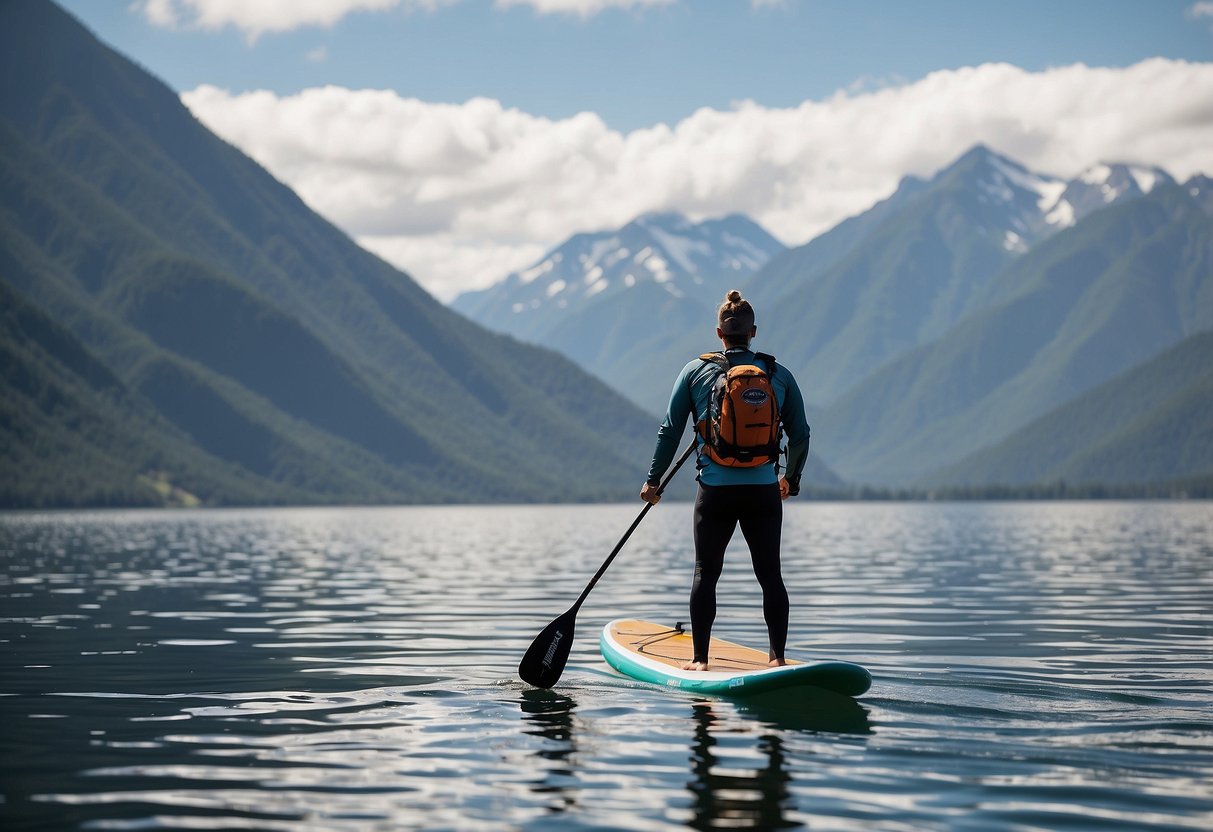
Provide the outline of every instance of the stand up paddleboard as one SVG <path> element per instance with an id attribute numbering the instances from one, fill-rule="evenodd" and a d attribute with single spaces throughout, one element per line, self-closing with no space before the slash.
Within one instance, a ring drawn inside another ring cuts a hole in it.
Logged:
<path id="1" fill-rule="evenodd" d="M 637 680 L 700 693 L 734 696 L 745 696 L 778 689 L 812 686 L 852 697 L 865 693 L 871 685 L 871 676 L 866 669 L 856 664 L 838 661 L 800 662 L 789 660 L 786 666 L 769 668 L 767 652 L 712 638 L 709 644 L 709 671 L 689 671 L 680 669 L 693 658 L 693 643 L 690 633 L 681 629 L 636 619 L 618 619 L 604 626 L 600 640 L 600 649 L 605 660 L 618 671 Z"/>

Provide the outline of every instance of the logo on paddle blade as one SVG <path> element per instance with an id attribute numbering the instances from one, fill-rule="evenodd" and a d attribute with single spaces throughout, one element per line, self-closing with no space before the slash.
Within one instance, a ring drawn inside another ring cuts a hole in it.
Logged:
<path id="1" fill-rule="evenodd" d="M 544 666 L 550 668 L 556 653 L 558 646 L 564 635 L 562 631 L 557 631 L 548 649 L 542 662 Z"/>

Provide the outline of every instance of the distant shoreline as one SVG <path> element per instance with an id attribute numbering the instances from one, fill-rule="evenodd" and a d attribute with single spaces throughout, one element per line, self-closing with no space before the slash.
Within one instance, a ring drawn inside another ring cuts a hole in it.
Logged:
<path id="1" fill-rule="evenodd" d="M 887 488 L 866 486 L 805 489 L 802 493 L 816 500 L 928 502 L 969 501 L 1059 501 L 1082 500 L 1204 500 L 1213 499 L 1213 479 L 1202 478 L 1190 481 L 1134 485 L 1049 483 L 1017 486 L 1006 485 L 956 486 L 933 488 Z"/>
<path id="2" fill-rule="evenodd" d="M 905 503 L 952 502 L 1057 502 L 1080 501 L 1213 501 L 1213 477 L 1183 482 L 1145 485 L 1078 485 L 1061 482 L 1023 486 L 1002 485 L 936 488 L 885 488 L 866 486 L 842 487 L 805 487 L 798 499 L 815 502 L 901 502 Z M 631 502 L 631 496 L 613 500 L 550 502 L 444 502 L 422 503 L 397 502 L 369 503 L 319 502 L 315 503 L 274 503 L 170 504 L 155 505 L 144 503 L 118 504 L 0 505 L 0 515 L 33 512 L 169 510 L 326 509 L 345 509 L 472 507 L 615 505 Z M 686 498 L 680 499 L 670 496 L 666 502 L 691 502 Z"/>

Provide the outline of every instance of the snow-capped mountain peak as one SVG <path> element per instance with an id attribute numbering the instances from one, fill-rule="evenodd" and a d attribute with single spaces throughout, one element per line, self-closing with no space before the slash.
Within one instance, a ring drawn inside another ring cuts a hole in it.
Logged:
<path id="1" fill-rule="evenodd" d="M 918 199 L 932 193 L 945 199 L 946 211 L 960 211 L 967 221 L 957 224 L 945 222 L 943 226 L 959 233 L 961 228 L 971 227 L 1008 253 L 1017 255 L 1025 252 L 1042 240 L 1077 223 L 1090 214 L 1118 201 L 1138 197 L 1165 183 L 1174 182 L 1163 169 L 1139 165 L 1115 164 L 1094 165 L 1071 180 L 1034 170 L 983 145 L 977 145 L 926 181 L 903 180 L 898 193 L 909 184 L 918 195 L 908 194 L 907 199 Z"/>
<path id="2" fill-rule="evenodd" d="M 1116 163 L 1099 163 L 1090 167 L 1069 182 L 1049 213 L 1069 220 L 1056 223 L 1060 227 L 1070 225 L 1089 214 L 1122 199 L 1138 197 L 1148 193 L 1161 184 L 1171 184 L 1175 181 L 1168 173 L 1160 168 Z"/>
<path id="3" fill-rule="evenodd" d="M 1057 223 L 1070 220 L 1064 213 L 1050 214 L 1066 187 L 1066 181 L 1032 170 L 979 144 L 931 180 L 930 187 L 942 187 L 953 190 L 964 203 L 966 211 L 984 233 L 1008 251 L 1019 253 L 1025 251 L 1042 236 L 1048 234 Z"/>
<path id="4" fill-rule="evenodd" d="M 1170 181 L 1170 176 L 1160 169 L 1133 165 L 1099 163 L 1084 171 L 1078 178 L 1082 183 L 1099 187 L 1104 194 L 1106 201 L 1112 201 L 1118 194 L 1135 185 L 1142 194 L 1147 194 L 1161 181 Z"/>
<path id="5" fill-rule="evenodd" d="M 993 156 L 990 161 L 992 167 L 1003 181 L 1021 189 L 1036 195 L 1036 205 L 1043 213 L 1054 206 L 1067 185 L 1064 181 L 1047 175 L 1032 172 L 1021 165 L 1003 157 Z"/>
<path id="6" fill-rule="evenodd" d="M 1162 168 L 1116 163 L 1098 163 L 1069 180 L 1030 170 L 1021 164 L 980 145 L 971 150 L 949 168 L 938 175 L 933 182 L 946 181 L 949 176 L 956 177 L 975 194 L 983 225 L 1002 240 L 1005 248 L 1012 251 L 1024 251 L 1041 238 L 1071 226 L 1090 214 L 1120 200 L 1142 196 L 1160 185 L 1175 182 Z"/>
<path id="7" fill-rule="evenodd" d="M 618 230 L 576 234 L 527 268 L 509 275 L 491 288 L 459 297 L 452 305 L 481 322 L 523 337 L 532 336 L 550 321 L 605 298 L 644 285 L 657 288 L 676 299 L 692 294 L 711 299 L 743 281 L 785 247 L 749 218 L 738 215 L 696 222 L 679 213 L 651 213 L 639 216 Z"/>

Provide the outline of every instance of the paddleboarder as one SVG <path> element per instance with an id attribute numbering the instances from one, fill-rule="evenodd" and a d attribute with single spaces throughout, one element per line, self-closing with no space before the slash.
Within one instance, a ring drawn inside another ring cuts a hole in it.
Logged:
<path id="1" fill-rule="evenodd" d="M 650 504 L 659 502 L 661 477 L 673 460 L 689 417 L 693 414 L 699 438 L 697 462 L 699 487 L 695 503 L 693 523 L 696 560 L 689 605 L 695 656 L 685 670 L 709 670 L 708 646 L 716 611 L 716 586 L 722 570 L 725 548 L 739 525 L 750 550 L 754 571 L 762 589 L 764 618 L 768 629 L 770 666 L 783 666 L 790 606 L 780 567 L 782 501 L 799 493 L 801 476 L 808 453 L 810 432 L 799 387 L 791 372 L 769 355 L 752 352 L 750 345 L 757 332 L 753 307 L 737 290 L 731 290 L 718 309 L 716 335 L 722 343 L 721 353 L 708 353 L 687 363 L 674 383 L 665 417 L 659 428 L 655 452 L 640 498 Z M 778 447 L 781 427 L 788 440 L 786 469 L 780 476 Z"/>

